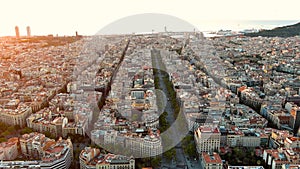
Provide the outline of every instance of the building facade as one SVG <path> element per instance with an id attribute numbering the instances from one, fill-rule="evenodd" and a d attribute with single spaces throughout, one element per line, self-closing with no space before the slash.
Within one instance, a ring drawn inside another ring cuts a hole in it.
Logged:
<path id="1" fill-rule="evenodd" d="M 201 155 L 202 152 L 211 152 L 209 153 L 215 152 L 219 152 L 220 148 L 220 144 L 221 134 L 218 128 L 219 127 L 204 126 L 200 126 L 195 132 L 194 136 L 196 144 L 197 152 Z"/>
<path id="2" fill-rule="evenodd" d="M 134 169 L 135 167 L 135 161 L 133 157 L 127 157 L 122 155 L 106 154 L 101 153 L 99 149 L 89 147 L 85 147 L 80 154 L 79 158 L 80 162 L 80 169 Z"/>
<path id="3" fill-rule="evenodd" d="M 73 146 L 70 139 L 63 140 L 65 139 L 60 138 L 56 141 L 52 139 L 46 138 L 44 134 L 36 133 L 25 134 L 19 139 L 20 141 L 21 150 L 22 154 L 26 156 L 30 160 L 26 161 L 5 161 L 1 162 L 1 167 L 6 168 L 34 168 L 55 169 L 59 169 L 63 168 L 66 169 L 70 168 L 73 158 Z M 1 158 L 1 153 L 0 156 Z"/>
<path id="4" fill-rule="evenodd" d="M 11 138 L 6 142 L 0 143 L 0 160 L 14 160 L 18 155 L 18 146 L 19 142 L 18 138 L 14 137 L 16 138 Z"/>
<path id="5" fill-rule="evenodd" d="M 26 125 L 26 119 L 32 112 L 32 111 L 31 107 L 24 105 L 20 105 L 19 107 L 19 101 L 17 100 L 13 100 L 15 101 L 10 101 L 2 110 L 0 107 L 0 121 L 6 124 L 11 125 L 18 125 L 21 127 L 25 127 Z"/>

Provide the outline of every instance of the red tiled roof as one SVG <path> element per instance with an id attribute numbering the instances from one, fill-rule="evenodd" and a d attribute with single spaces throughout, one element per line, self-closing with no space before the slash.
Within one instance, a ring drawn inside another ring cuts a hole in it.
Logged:
<path id="1" fill-rule="evenodd" d="M 64 147 L 62 146 L 57 146 L 52 149 L 48 149 L 48 152 L 53 153 L 57 153 L 61 152 Z"/>
<path id="2" fill-rule="evenodd" d="M 208 163 L 206 164 L 210 163 L 214 163 L 214 164 L 218 163 L 222 163 L 222 160 L 218 153 L 214 153 L 211 155 L 207 154 L 209 153 L 203 152 L 202 155 L 203 160 L 204 158 L 205 163 Z"/>

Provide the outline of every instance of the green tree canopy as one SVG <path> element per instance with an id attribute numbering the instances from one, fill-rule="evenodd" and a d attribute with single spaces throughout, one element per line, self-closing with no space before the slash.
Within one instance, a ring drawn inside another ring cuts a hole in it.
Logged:
<path id="1" fill-rule="evenodd" d="M 28 134 L 33 132 L 33 129 L 29 128 L 30 127 L 25 127 L 25 129 L 24 127 L 20 133 L 21 135 L 26 134 Z"/>

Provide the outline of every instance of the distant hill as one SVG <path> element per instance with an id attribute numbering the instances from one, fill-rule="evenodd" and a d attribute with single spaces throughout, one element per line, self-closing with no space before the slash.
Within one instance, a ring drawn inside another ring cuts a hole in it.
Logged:
<path id="1" fill-rule="evenodd" d="M 292 25 L 291 25 L 280 27 L 275 28 L 271 30 L 262 30 L 256 33 L 253 33 L 245 34 L 246 36 L 255 37 L 259 36 L 266 37 L 287 37 L 300 36 L 300 21 L 299 23 Z"/>

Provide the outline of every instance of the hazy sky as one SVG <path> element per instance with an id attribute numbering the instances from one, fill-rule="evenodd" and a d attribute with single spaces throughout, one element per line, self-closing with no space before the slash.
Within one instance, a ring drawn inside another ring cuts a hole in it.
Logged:
<path id="1" fill-rule="evenodd" d="M 170 15 L 180 18 L 198 27 L 205 21 L 210 20 L 296 20 L 300 20 L 300 14 L 299 10 L 300 0 L 287 0 L 283 1 L 275 0 L 253 0 L 249 1 L 241 0 L 106 0 L 37 0 L 0 0 L 0 36 L 9 35 L 14 35 L 14 26 L 19 25 L 21 35 L 26 35 L 26 26 L 30 25 L 33 35 L 48 34 L 73 35 L 77 29 L 80 34 L 89 35 L 94 34 L 107 25 L 121 18 L 132 15 L 146 13 L 158 13 Z"/>

